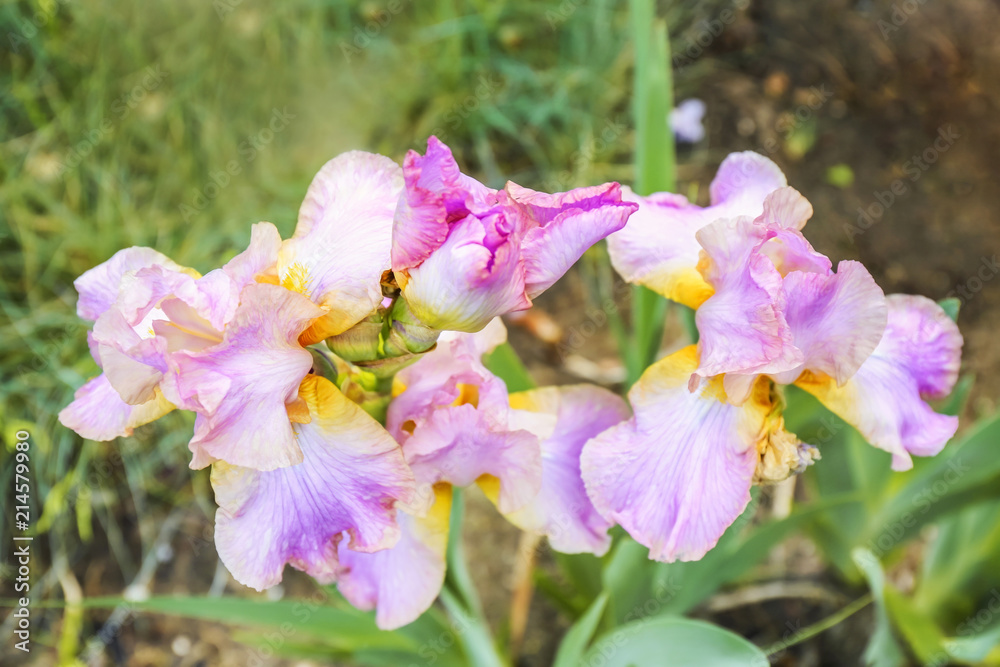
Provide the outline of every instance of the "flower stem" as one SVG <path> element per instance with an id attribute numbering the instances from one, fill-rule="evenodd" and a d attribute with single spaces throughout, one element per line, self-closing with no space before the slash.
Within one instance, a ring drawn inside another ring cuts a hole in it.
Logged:
<path id="1" fill-rule="evenodd" d="M 447 548 L 447 572 L 445 584 L 439 598 L 451 616 L 456 630 L 457 638 L 471 664 L 486 667 L 504 667 L 509 663 L 501 654 L 490 632 L 481 603 L 472 581 L 462 546 L 462 521 L 464 513 L 463 489 L 453 488 L 449 538 Z"/>
<path id="2" fill-rule="evenodd" d="M 873 602 L 873 595 L 869 593 L 847 605 L 834 614 L 795 633 L 789 638 L 768 646 L 761 650 L 769 657 L 787 648 L 803 642 L 831 628 L 845 620 L 852 615 Z"/>
<path id="3" fill-rule="evenodd" d="M 634 190 L 641 195 L 676 190 L 675 163 L 675 147 L 669 123 L 669 115 L 672 108 L 672 83 L 668 32 L 665 20 L 656 18 L 656 0 L 631 0 L 630 5 L 632 25 L 632 38 L 635 56 L 634 72 L 633 113 L 636 129 Z M 629 385 L 635 382 L 650 363 L 655 360 L 662 336 L 667 303 L 662 297 L 641 286 L 634 286 L 632 293 L 632 339 L 627 349 L 622 350 Z"/>

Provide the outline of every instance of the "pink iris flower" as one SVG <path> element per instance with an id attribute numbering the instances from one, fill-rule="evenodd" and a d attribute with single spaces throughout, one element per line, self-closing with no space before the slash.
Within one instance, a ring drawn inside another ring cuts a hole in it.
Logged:
<path id="1" fill-rule="evenodd" d="M 61 422 L 87 438 L 105 440 L 130 434 L 132 429 L 178 407 L 196 412 L 191 464 L 195 469 L 210 465 L 219 509 L 216 518 L 216 542 L 222 560 L 241 583 L 260 589 L 277 584 L 287 563 L 329 584 L 336 576 L 338 545 L 345 535 L 348 549 L 373 552 L 398 542 L 395 502 L 413 497 L 413 477 L 394 438 L 384 428 L 328 380 L 312 373 L 313 356 L 305 346 L 351 328 L 381 303 L 380 276 L 388 268 L 394 207 L 385 203 L 399 198 L 403 186 L 402 169 L 383 156 L 354 152 L 341 155 L 324 166 L 308 189 L 294 236 L 283 242 L 271 223 L 255 224 L 249 248 L 218 270 L 202 276 L 145 247 L 125 249 L 77 279 L 79 316 L 96 321 L 90 337 L 92 354 L 104 373 L 84 385 L 60 416 Z"/>
<path id="2" fill-rule="evenodd" d="M 621 189 L 617 182 L 555 194 L 537 192 L 508 182 L 503 190 L 494 190 L 461 173 L 448 147 L 431 136 L 424 157 L 411 150 L 404 159 L 405 193 L 396 212 L 393 230 L 392 269 L 406 303 L 419 320 L 434 329 L 476 332 L 496 316 L 530 307 L 531 300 L 552 286 L 591 245 L 622 228 L 637 205 L 621 201 Z"/>
<path id="3" fill-rule="evenodd" d="M 667 297 L 695 308 L 700 341 L 650 366 L 628 395 L 635 416 L 588 442 L 582 455 L 583 475 L 589 495 L 604 516 L 619 523 L 658 560 L 696 560 L 704 555 L 748 504 L 752 484 L 776 482 L 804 469 L 819 453 L 784 429 L 779 385 L 794 383 L 818 397 L 827 407 L 858 429 L 874 445 L 891 453 L 894 470 L 912 467 L 911 455 L 937 454 L 957 430 L 957 418 L 935 413 L 925 401 L 948 395 L 957 380 L 962 340 L 957 327 L 936 303 L 921 296 L 885 295 L 859 262 L 842 261 L 834 273 L 830 260 L 813 249 L 800 231 L 813 212 L 806 198 L 787 186 L 783 174 L 770 160 L 753 153 L 738 153 L 726 158 L 711 186 L 711 205 L 702 208 L 677 195 L 625 196 L 641 205 L 627 227 L 608 238 L 613 265 L 626 280 L 645 285 Z"/>
<path id="4" fill-rule="evenodd" d="M 550 532 L 548 513 L 524 509 L 544 502 L 545 483 L 569 483 L 545 476 L 545 454 L 569 447 L 577 508 L 590 532 L 608 528 L 587 499 L 579 473 L 579 449 L 594 430 L 559 436 L 555 416 L 543 418 L 545 429 L 532 424 L 530 396 L 518 410 L 510 407 L 505 385 L 481 366 L 477 344 L 445 333 L 439 350 L 421 361 L 422 375 L 403 372 L 398 380 L 410 387 L 396 399 L 386 428 L 317 369 L 315 356 L 346 348 L 368 371 L 391 374 L 418 356 L 410 353 L 395 366 L 397 353 L 428 350 L 443 330 L 480 330 L 497 315 L 530 306 L 530 299 L 551 285 L 591 244 L 623 226 L 636 204 L 622 203 L 617 183 L 550 196 L 510 185 L 496 192 L 459 173 L 448 148 L 432 137 L 427 157 L 408 156 L 405 169 L 384 156 L 348 152 L 326 163 L 308 188 L 293 236 L 283 241 L 272 223 L 255 224 L 249 247 L 226 265 L 203 276 L 148 248 L 127 248 L 77 279 L 79 316 L 95 322 L 88 342 L 102 374 L 82 386 L 59 420 L 86 438 L 102 441 L 120 437 L 176 408 L 196 412 L 191 467 L 211 467 L 217 503 L 216 538 L 219 555 L 238 581 L 260 590 L 278 583 L 289 564 L 328 584 L 344 573 L 344 592 L 363 602 L 360 568 L 350 565 L 363 554 L 410 555 L 422 538 L 438 548 L 443 528 L 432 519 L 446 515 L 450 486 L 493 480 L 498 507 L 539 532 Z M 401 611 L 380 611 L 381 624 L 395 624 L 426 607 L 421 598 Z M 578 543 L 571 528 L 560 537 L 569 548 L 598 548 L 605 538 L 594 534 Z M 596 400 L 611 402 L 619 414 L 624 402 L 601 394 Z M 409 336 L 419 336 L 419 350 L 411 350 Z M 544 406 L 562 404 L 550 396 Z"/>
<path id="5" fill-rule="evenodd" d="M 340 591 L 360 609 L 375 609 L 378 626 L 389 629 L 411 622 L 431 605 L 443 585 L 452 487 L 478 484 L 503 515 L 520 528 L 547 536 L 553 548 L 566 553 L 606 553 L 611 541 L 607 533 L 612 523 L 598 513 L 586 493 L 580 470 L 580 454 L 586 441 L 629 416 L 628 407 L 620 397 L 593 386 L 553 387 L 509 394 L 503 382 L 485 368 L 480 357 L 505 340 L 506 332 L 498 319 L 476 334 L 443 334 L 437 348 L 397 376 L 397 396 L 389 408 L 388 428 L 399 441 L 417 480 L 417 501 L 405 507 L 400 519 L 403 535 L 397 547 L 371 554 L 341 551 Z"/>

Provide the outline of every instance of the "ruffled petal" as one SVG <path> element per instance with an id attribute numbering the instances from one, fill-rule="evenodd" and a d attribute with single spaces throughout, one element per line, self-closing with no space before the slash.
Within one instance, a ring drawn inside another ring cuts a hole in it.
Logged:
<path id="1" fill-rule="evenodd" d="M 395 396 L 389 408 L 386 421 L 388 430 L 402 443 L 409 435 L 404 428 L 408 421 L 418 424 L 429 417 L 436 409 L 466 402 L 483 403 L 493 409 L 502 408 L 508 403 L 507 392 L 505 384 L 482 364 L 482 357 L 506 341 L 506 328 L 498 317 L 476 334 L 445 332 L 439 338 L 435 349 L 425 354 L 414 364 L 400 371 L 395 378 Z"/>
<path id="2" fill-rule="evenodd" d="M 641 198 L 626 190 L 624 198 L 639 203 L 640 207 L 631 217 L 624 228 L 608 237 L 609 250 L 614 267 L 626 281 L 644 285 L 668 298 L 697 309 L 712 293 L 712 288 L 702 278 L 696 269 L 701 248 L 695 237 L 698 230 L 718 219 L 747 216 L 753 219 L 762 214 L 764 198 L 771 192 L 786 185 L 785 176 L 772 161 L 754 152 L 733 153 L 724 160 L 710 188 L 711 205 L 705 208 L 690 204 L 683 196 L 663 193 Z"/>
<path id="3" fill-rule="evenodd" d="M 750 400 L 740 407 L 726 403 L 720 377 L 700 382 L 693 392 L 688 390 L 688 378 L 698 365 L 697 348 L 691 345 L 652 365 L 628 394 L 635 417 L 600 434 L 583 446 L 582 471 L 588 494 L 603 516 L 620 524 L 637 541 L 650 548 L 650 557 L 659 561 L 700 559 L 747 506 L 752 482 L 762 454 L 766 452 L 779 422 L 770 417 L 774 408 L 767 378 L 758 378 Z"/>
<path id="4" fill-rule="evenodd" d="M 761 252 L 769 257 L 783 277 L 794 271 L 813 272 L 828 275 L 832 272 L 832 263 L 827 257 L 813 248 L 800 231 L 812 215 L 813 209 L 808 200 L 792 187 L 782 187 L 765 197 L 763 213 L 754 222 L 768 230 L 770 238 L 762 245 Z"/>
<path id="5" fill-rule="evenodd" d="M 447 239 L 435 252 L 418 266 L 396 275 L 407 304 L 416 317 L 431 328 L 466 332 L 477 332 L 495 317 L 513 311 L 527 309 L 532 305 L 525 294 L 524 273 L 515 236 L 507 235 L 493 243 L 493 231 L 506 229 L 510 224 L 502 211 L 495 211 L 481 219 L 472 215 L 452 225 Z"/>
<path id="6" fill-rule="evenodd" d="M 286 563 L 328 584 L 335 580 L 338 572 L 338 546 L 345 532 L 350 537 L 350 549 L 368 552 L 393 546 L 400 537 L 393 507 L 397 499 L 409 499 L 413 491 L 412 478 L 398 446 L 386 431 L 374 420 L 325 379 L 311 374 L 302 384 L 299 396 L 309 405 L 310 423 L 294 425 L 303 456 L 301 464 L 268 472 L 221 463 L 213 464 L 212 481 L 219 507 L 216 517 L 216 542 L 220 558 L 238 581 L 259 591 L 279 583 Z"/>
<path id="7" fill-rule="evenodd" d="M 785 298 L 782 278 L 770 259 L 757 251 L 770 236 L 770 232 L 747 217 L 720 220 L 700 230 L 697 236 L 706 253 L 700 268 L 707 281 L 715 288 L 715 293 L 703 303 L 696 313 L 701 361 L 697 373 L 705 378 L 726 373 L 748 374 L 781 372 L 795 367 L 802 362 L 802 353 L 794 347 L 792 333 L 784 317 Z"/>
<path id="8" fill-rule="evenodd" d="M 422 498 L 430 498 L 427 489 L 440 481 L 465 487 L 484 475 L 492 475 L 500 480 L 499 501 L 504 511 L 511 511 L 527 503 L 537 492 L 541 483 L 541 458 L 538 436 L 511 425 L 506 385 L 481 364 L 481 356 L 505 340 L 505 331 L 499 319 L 477 334 L 444 333 L 440 339 L 437 348 L 397 375 L 395 397 L 389 407 L 386 428 L 402 443 L 404 453 L 423 491 Z"/>
<path id="9" fill-rule="evenodd" d="M 887 318 L 885 296 L 863 265 L 854 261 L 842 261 L 835 274 L 806 273 L 798 271 L 789 274 L 784 282 L 787 298 L 786 319 L 793 333 L 794 344 L 804 354 L 804 361 L 799 368 L 772 376 L 780 383 L 792 383 L 801 371 L 807 368 L 831 376 L 841 385 L 852 376 L 877 347 L 885 329 Z"/>
<path id="10" fill-rule="evenodd" d="M 527 229 L 522 244 L 527 297 L 533 299 L 551 286 L 593 245 L 610 234 L 623 228 L 628 218 L 638 207 L 636 203 L 622 201 L 621 188 L 616 182 L 593 187 L 579 188 L 569 192 L 550 195 L 508 183 L 505 189 L 512 202 L 530 220 L 522 225 Z"/>
<path id="11" fill-rule="evenodd" d="M 497 502 L 501 511 L 507 513 L 524 506 L 536 496 L 541 486 L 542 464 L 538 437 L 526 430 L 511 430 L 506 413 L 478 409 L 470 403 L 457 406 L 437 409 L 422 423 L 418 425 L 403 444 L 403 450 L 423 493 L 426 486 L 443 482 L 462 487 L 475 483 L 480 478 L 488 474 L 498 480 Z"/>
<path id="12" fill-rule="evenodd" d="M 854 426 L 874 445 L 891 453 L 893 470 L 905 470 L 912 467 L 911 455 L 928 456 L 937 454 L 957 430 L 958 417 L 937 414 L 924 400 L 940 398 L 950 393 L 956 381 L 960 363 L 962 337 L 956 325 L 936 303 L 922 296 L 891 295 L 887 297 L 888 319 L 884 334 L 876 349 L 845 384 L 838 386 L 834 378 L 822 373 L 806 372 L 796 381 L 797 385 L 812 393 L 832 411 Z"/>
<path id="13" fill-rule="evenodd" d="M 278 276 L 284 286 L 304 294 L 328 311 L 325 317 L 311 328 L 302 343 L 310 344 L 347 330 L 375 310 L 382 300 L 380 281 L 383 272 L 389 268 L 393 215 L 403 187 L 402 169 L 387 157 L 353 150 L 338 156 L 324 165 L 311 183 L 299 212 L 298 223 L 293 237 L 284 242 L 279 254 Z"/>
<path id="14" fill-rule="evenodd" d="M 172 271 L 187 272 L 196 277 L 196 273 L 177 264 L 164 255 L 153 249 L 144 247 L 131 247 L 119 251 L 105 262 L 87 271 L 74 281 L 74 286 L 80 295 L 77 306 L 77 313 L 81 318 L 94 321 L 116 302 L 123 277 L 144 268 L 160 266 Z"/>
<path id="15" fill-rule="evenodd" d="M 404 195 L 400 200 L 393 223 L 392 264 L 394 271 L 401 271 L 418 266 L 443 244 L 448 235 L 450 223 L 465 217 L 476 207 L 488 208 L 496 203 L 496 191 L 461 173 L 449 147 L 432 135 L 427 141 L 427 150 L 424 156 L 412 150 L 405 156 L 403 168 L 406 186 Z"/>
<path id="16" fill-rule="evenodd" d="M 251 239 L 247 249 L 242 252 L 225 264 L 222 270 L 232 281 L 238 292 L 244 287 L 256 281 L 263 276 L 277 278 L 276 265 L 282 242 L 277 228 L 271 222 L 260 222 L 253 225 L 251 229 Z"/>
<path id="17" fill-rule="evenodd" d="M 451 487 L 445 483 L 434 489 L 436 499 L 427 515 L 419 518 L 403 512 L 397 514 L 401 535 L 398 543 L 392 548 L 371 553 L 363 553 L 347 549 L 344 542 L 340 543 L 339 554 L 341 569 L 338 578 L 338 589 L 351 604 L 363 610 L 376 609 L 376 625 L 383 630 L 391 630 L 411 623 L 432 605 L 443 585 L 446 571 L 446 554 L 451 504 Z"/>
<path id="18" fill-rule="evenodd" d="M 110 308 L 96 321 L 92 337 L 96 344 L 104 375 L 117 392 L 122 400 L 131 405 L 137 405 L 153 400 L 155 390 L 167 368 L 166 363 L 167 342 L 163 339 L 151 335 L 154 318 L 163 317 L 162 313 L 147 313 L 152 316 L 135 326 L 131 326 L 117 308 Z M 140 336 L 136 329 L 142 330 L 142 326 L 151 328 L 145 335 Z"/>
<path id="19" fill-rule="evenodd" d="M 550 387 L 511 394 L 510 401 L 514 410 L 512 422 L 532 431 L 531 422 L 522 423 L 517 418 L 523 411 L 555 416 L 554 428 L 548 434 L 535 432 L 542 439 L 542 485 L 538 495 L 522 508 L 505 517 L 523 530 L 545 534 L 554 550 L 565 553 L 591 553 L 603 556 L 611 543 L 607 533 L 613 524 L 596 510 L 586 493 L 580 469 L 581 450 L 588 440 L 629 417 L 631 412 L 624 400 L 607 390 L 589 385 Z M 492 480 L 483 485 L 488 497 L 495 502 L 497 498 Z"/>
<path id="20" fill-rule="evenodd" d="M 59 413 L 59 421 L 86 439 L 104 441 L 131 435 L 134 428 L 155 420 L 174 409 L 173 405 L 166 400 L 160 392 L 156 391 L 153 399 L 140 405 L 132 405 L 125 403 L 108 381 L 106 376 L 102 374 L 90 380 L 75 392 L 74 401 Z"/>
<path id="21" fill-rule="evenodd" d="M 302 455 L 287 417 L 286 404 L 295 401 L 300 384 L 312 366 L 312 357 L 297 341 L 299 335 L 322 311 L 303 296 L 279 286 L 264 284 L 252 284 L 243 289 L 240 305 L 220 344 L 197 351 L 179 351 L 172 354 L 173 372 L 163 379 L 164 392 L 177 406 L 199 412 L 190 446 L 194 456 L 192 467 L 202 467 L 215 460 L 222 460 L 235 466 L 268 470 L 301 463 Z"/>

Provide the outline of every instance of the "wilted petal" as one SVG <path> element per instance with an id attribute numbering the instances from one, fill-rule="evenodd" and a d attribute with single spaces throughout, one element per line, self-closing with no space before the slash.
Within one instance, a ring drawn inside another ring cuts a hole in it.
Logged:
<path id="1" fill-rule="evenodd" d="M 829 409 L 856 427 L 870 443 L 891 453 L 893 470 L 905 470 L 913 466 L 910 455 L 929 456 L 937 454 L 957 430 L 958 417 L 937 414 L 924 400 L 940 398 L 950 393 L 957 379 L 963 338 L 957 327 L 940 306 L 925 297 L 908 295 L 887 296 L 888 320 L 883 337 L 875 350 L 844 385 L 838 387 L 834 378 L 821 373 L 804 373 L 795 384 L 817 396 Z"/>
<path id="2" fill-rule="evenodd" d="M 106 376 L 102 374 L 90 380 L 75 392 L 74 401 L 59 413 L 59 421 L 83 437 L 91 440 L 104 441 L 131 435 L 134 428 L 155 420 L 172 410 L 174 406 L 167 401 L 159 391 L 155 392 L 154 398 L 147 402 L 139 405 L 130 405 L 124 402 L 108 381 Z"/>
<path id="3" fill-rule="evenodd" d="M 733 153 L 724 160 L 710 188 L 711 205 L 703 208 L 689 203 L 683 196 L 663 193 L 641 198 L 626 190 L 625 199 L 638 202 L 641 207 L 631 216 L 625 228 L 607 238 L 613 266 L 626 281 L 644 285 L 668 298 L 696 308 L 712 294 L 712 289 L 696 270 L 701 247 L 694 236 L 699 229 L 721 218 L 749 217 L 753 219 L 762 214 L 765 197 L 773 191 L 786 185 L 785 177 L 772 161 L 754 152 Z"/>
<path id="4" fill-rule="evenodd" d="M 303 342 L 308 344 L 345 331 L 371 313 L 382 301 L 380 277 L 389 268 L 393 215 L 403 187 L 402 169 L 387 157 L 353 150 L 327 162 L 312 181 L 299 212 L 298 223 L 293 237 L 285 242 L 279 253 L 278 276 L 284 286 L 301 293 L 328 310 L 326 316 L 312 327 Z"/>
<path id="5" fill-rule="evenodd" d="M 381 426 L 325 379 L 311 374 L 302 384 L 300 396 L 309 406 L 311 422 L 294 426 L 303 455 L 301 464 L 266 472 L 219 462 L 213 465 L 212 482 L 219 507 L 216 517 L 216 542 L 220 557 L 235 578 L 243 584 L 261 590 L 279 583 L 286 563 L 328 584 L 335 580 L 338 570 L 338 545 L 345 531 L 350 537 L 349 549 L 368 552 L 393 546 L 399 536 L 393 506 L 396 499 L 408 499 L 413 491 L 412 478 L 397 444 Z"/>
<path id="6" fill-rule="evenodd" d="M 538 495 L 522 508 L 505 516 L 523 530 L 546 534 L 553 549 L 565 553 L 593 553 L 602 556 L 610 545 L 610 538 L 607 533 L 612 524 L 595 509 L 585 490 L 580 467 L 581 450 L 588 440 L 629 417 L 630 411 L 624 400 L 609 391 L 590 385 L 550 387 L 511 394 L 510 399 L 514 411 L 512 421 L 527 430 L 532 430 L 531 423 L 517 419 L 517 415 L 539 413 L 555 417 L 554 429 L 550 428 L 548 433 L 536 433 L 542 440 L 542 485 Z M 496 489 L 491 479 L 483 485 L 490 499 L 496 501 Z"/>
<path id="7" fill-rule="evenodd" d="M 781 423 L 771 417 L 773 410 L 769 381 L 759 377 L 749 400 L 739 407 L 726 403 L 720 377 L 701 381 L 692 393 L 687 380 L 698 365 L 696 346 L 689 346 L 651 366 L 628 394 L 635 416 L 599 435 L 585 445 L 582 456 L 582 471 L 588 494 L 601 514 L 621 525 L 634 539 L 650 548 L 650 557 L 659 560 L 697 560 L 704 555 L 749 503 L 751 484 L 762 455 L 766 452 Z"/>
<path id="8" fill-rule="evenodd" d="M 630 215 L 639 207 L 635 203 L 622 201 L 621 187 L 615 182 L 600 186 L 580 188 L 564 193 L 546 194 L 508 183 L 505 189 L 511 200 L 527 219 L 523 225 L 526 230 L 521 246 L 525 273 L 525 287 L 528 297 L 533 299 L 554 284 L 582 255 L 586 250 L 611 233 L 622 229 Z"/>
<path id="9" fill-rule="evenodd" d="M 300 294 L 270 284 L 252 284 L 243 289 L 240 305 L 220 344 L 197 351 L 181 351 L 171 354 L 175 372 L 164 378 L 164 392 L 177 406 L 199 412 L 190 446 L 195 455 L 191 467 L 200 467 L 216 460 L 260 470 L 269 470 L 302 462 L 302 456 L 287 416 L 286 404 L 295 401 L 300 384 L 313 364 L 311 354 L 298 344 L 298 336 L 322 311 Z"/>
<path id="10" fill-rule="evenodd" d="M 838 384 L 843 384 L 852 376 L 877 347 L 885 329 L 887 312 L 884 294 L 862 264 L 852 261 L 844 261 L 839 264 L 837 273 L 828 275 L 816 273 L 793 272 L 784 279 L 787 298 L 786 319 L 793 333 L 794 345 L 803 352 L 804 360 L 800 367 L 774 376 L 775 381 L 789 384 L 805 369 L 817 371 L 833 377 Z"/>
<path id="11" fill-rule="evenodd" d="M 451 486 L 442 483 L 435 490 L 435 500 L 427 515 L 419 518 L 401 511 L 397 513 L 401 537 L 394 547 L 372 553 L 363 553 L 347 549 L 342 541 L 339 548 L 341 571 L 338 577 L 338 589 L 351 604 L 363 610 L 376 609 L 376 625 L 383 630 L 391 630 L 411 623 L 432 605 L 444 583 L 446 568 L 446 554 L 451 504 Z"/>

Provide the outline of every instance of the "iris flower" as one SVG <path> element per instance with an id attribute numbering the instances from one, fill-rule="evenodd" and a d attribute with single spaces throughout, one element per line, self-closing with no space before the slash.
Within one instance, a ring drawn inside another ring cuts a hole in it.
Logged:
<path id="1" fill-rule="evenodd" d="M 426 355 L 417 374 L 403 372 L 399 381 L 410 387 L 392 405 L 387 429 L 368 413 L 338 363 L 385 381 L 433 347 L 442 330 L 481 330 L 495 315 L 530 306 L 530 299 L 549 287 L 591 244 L 622 226 L 636 204 L 622 203 L 617 183 L 549 196 L 512 185 L 495 192 L 460 173 L 447 147 L 432 137 L 425 158 L 411 152 L 403 168 L 385 156 L 348 152 L 328 162 L 314 178 L 303 201 L 293 237 L 283 241 L 272 223 L 255 224 L 249 248 L 222 267 L 203 276 L 148 248 L 128 248 L 77 279 L 79 315 L 95 322 L 88 341 L 102 374 L 82 386 L 59 419 L 86 438 L 109 441 L 176 408 L 195 412 L 191 468 L 211 467 L 217 503 L 216 540 L 220 557 L 238 581 L 261 590 L 279 582 L 287 563 L 329 584 L 344 572 L 344 593 L 364 604 L 362 554 L 385 551 L 378 559 L 402 558 L 415 567 L 444 565 L 421 557 L 419 543 L 437 558 L 446 526 L 451 485 L 490 484 L 497 504 L 507 514 L 560 500 L 544 494 L 546 482 L 566 486 L 575 477 L 576 515 L 590 532 L 607 526 L 588 501 L 579 474 L 579 448 L 596 430 L 560 428 L 557 415 L 533 420 L 532 396 L 522 396 L 523 409 L 511 409 L 504 384 L 480 364 L 481 348 L 505 334 L 497 322 L 482 344 L 444 334 L 440 350 Z M 431 603 L 419 595 L 413 600 L 380 605 L 380 623 L 394 624 Z M 550 533 L 548 512 L 540 508 L 513 519 L 530 528 Z M 567 471 L 545 474 L 547 455 L 562 460 L 571 449 Z M 624 406 L 620 400 L 611 411 L 593 414 L 592 429 Z M 574 402 L 538 395 L 539 405 L 553 408 Z M 334 369 L 322 367 L 331 350 L 343 355 Z M 579 548 L 603 544 L 602 537 L 588 534 Z M 571 527 L 557 539 L 576 549 Z M 616 402 L 601 393 L 594 401 Z"/>
<path id="2" fill-rule="evenodd" d="M 580 454 L 586 440 L 628 417 L 628 409 L 623 399 L 598 387 L 580 386 L 538 389 L 508 395 L 505 384 L 482 365 L 481 357 L 504 341 L 507 334 L 498 319 L 476 334 L 443 334 L 436 349 L 397 375 L 396 398 L 389 407 L 388 428 L 400 443 L 417 481 L 417 497 L 399 517 L 403 536 L 396 547 L 370 554 L 341 550 L 340 591 L 362 610 L 375 608 L 378 626 L 389 629 L 409 623 L 430 606 L 443 585 L 452 488 L 479 484 L 504 515 L 522 529 L 547 535 L 554 550 L 602 554 L 609 548 L 611 522 L 600 515 L 587 497 L 580 471 Z"/>
<path id="3" fill-rule="evenodd" d="M 328 583 L 336 576 L 338 543 L 348 535 L 350 549 L 369 551 L 392 546 L 398 539 L 394 502 L 412 498 L 414 480 L 397 443 L 384 428 L 328 380 L 312 373 L 313 356 L 305 346 L 351 328 L 382 301 L 380 276 L 388 268 L 394 207 L 385 203 L 400 196 L 403 184 L 401 168 L 386 157 L 356 152 L 343 154 L 325 165 L 309 187 L 293 238 L 283 242 L 271 223 L 255 224 L 249 248 L 221 268 L 202 277 L 148 248 L 125 249 L 76 280 L 79 315 L 96 321 L 90 339 L 93 356 L 105 372 L 77 391 L 76 400 L 59 415 L 62 422 L 85 437 L 102 440 L 120 436 L 176 407 L 196 412 L 191 467 L 211 466 L 217 503 L 216 540 L 221 559 L 239 581 L 260 590 L 279 582 L 286 562 Z"/>
<path id="4" fill-rule="evenodd" d="M 555 194 L 537 192 L 508 182 L 503 190 L 494 190 L 461 173 L 448 147 L 431 136 L 424 157 L 411 150 L 404 159 L 405 193 L 396 212 L 393 230 L 392 269 L 406 303 L 418 319 L 433 329 L 476 332 L 498 315 L 529 308 L 533 299 L 557 281 L 591 245 L 623 227 L 637 205 L 621 201 L 620 185 L 613 183 Z"/>
<path id="5" fill-rule="evenodd" d="M 912 467 L 911 455 L 937 454 L 957 430 L 957 418 L 935 413 L 925 401 L 949 394 L 957 379 L 962 339 L 956 326 L 936 303 L 921 296 L 884 295 L 860 263 L 843 261 L 834 273 L 830 260 L 813 249 L 801 232 L 813 209 L 787 182 L 774 163 L 752 152 L 728 156 L 711 186 L 711 205 L 702 208 L 677 195 L 663 193 L 646 197 L 624 194 L 641 205 L 626 228 L 608 238 L 613 264 L 622 276 L 695 309 L 700 341 L 651 365 L 628 394 L 635 416 L 589 441 L 582 455 L 583 476 L 590 496 L 604 516 L 619 523 L 658 560 L 694 560 L 703 556 L 749 503 L 752 484 L 777 482 L 809 466 L 819 452 L 784 429 L 780 385 L 793 383 L 810 392 L 862 433 L 872 444 L 891 453 L 894 470 Z"/>

